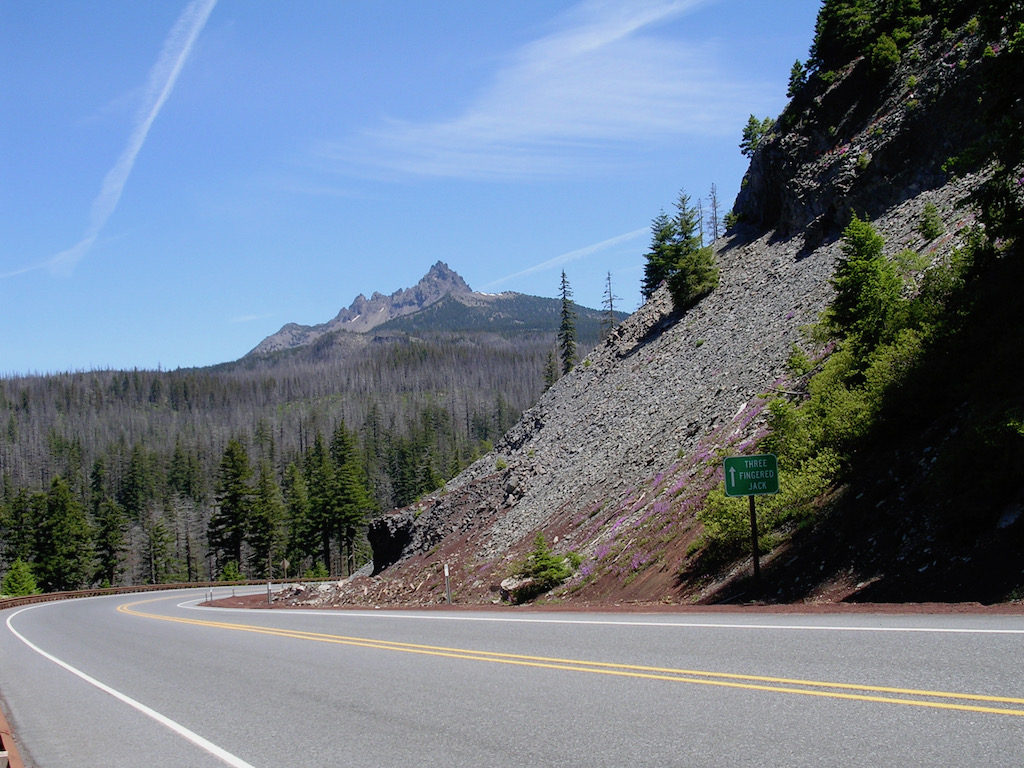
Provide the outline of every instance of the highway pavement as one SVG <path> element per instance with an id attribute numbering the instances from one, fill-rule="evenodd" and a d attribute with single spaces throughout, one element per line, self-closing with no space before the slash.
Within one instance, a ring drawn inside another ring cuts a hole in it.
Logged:
<path id="1" fill-rule="evenodd" d="M 1024 761 L 1024 616 L 718 613 L 607 614 L 500 611 L 357 611 L 237 610 L 200 607 L 207 590 L 104 596 L 0 611 L 0 696 L 29 766 L 446 766 L 1021 766 Z"/>

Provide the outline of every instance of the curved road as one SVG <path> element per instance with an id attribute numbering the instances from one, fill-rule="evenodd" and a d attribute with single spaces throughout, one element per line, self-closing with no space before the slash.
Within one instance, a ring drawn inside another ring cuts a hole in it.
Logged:
<path id="1" fill-rule="evenodd" d="M 294 766 L 621 766 L 1022 765 L 1024 759 L 1024 616 L 962 615 L 597 614 L 504 612 L 242 611 L 198 607 L 205 590 L 77 599 L 0 612 L 0 691 L 27 764 L 52 768 L 71 765 Z"/>

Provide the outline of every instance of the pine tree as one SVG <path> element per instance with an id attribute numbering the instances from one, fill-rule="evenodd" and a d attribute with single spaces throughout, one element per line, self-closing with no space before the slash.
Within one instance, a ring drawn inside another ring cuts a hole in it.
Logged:
<path id="1" fill-rule="evenodd" d="M 816 18 L 815 31 L 808 62 L 811 68 L 820 72 L 831 70 L 841 66 L 863 51 L 871 38 L 874 20 L 873 15 L 873 0 L 824 0 Z"/>
<path id="2" fill-rule="evenodd" d="M 652 220 L 651 229 L 652 234 L 650 250 L 646 255 L 645 269 L 641 292 L 645 300 L 649 299 L 664 280 L 668 277 L 674 261 L 673 244 L 676 235 L 674 222 L 664 210 Z"/>
<path id="3" fill-rule="evenodd" d="M 315 546 L 310 546 L 311 538 L 310 507 L 309 496 L 305 478 L 302 472 L 295 463 L 291 461 L 285 469 L 283 489 L 287 535 L 286 558 L 297 573 L 301 562 L 315 551 Z"/>
<path id="4" fill-rule="evenodd" d="M 568 373 L 577 364 L 577 346 L 576 313 L 573 308 L 571 288 L 564 269 L 561 274 L 560 292 L 561 300 L 561 316 L 558 338 L 562 369 L 562 373 Z"/>
<path id="5" fill-rule="evenodd" d="M 839 337 L 848 336 L 854 340 L 854 352 L 872 349 L 902 325 L 897 316 L 902 309 L 901 294 L 902 283 L 894 265 L 883 256 L 884 240 L 869 222 L 860 219 L 855 215 L 844 231 L 841 249 L 842 255 L 836 266 L 832 280 L 836 295 L 828 310 L 827 321 Z"/>
<path id="6" fill-rule="evenodd" d="M 225 449 L 219 466 L 216 488 L 216 504 L 208 526 L 208 541 L 219 568 L 229 561 L 242 564 L 242 547 L 251 513 L 252 491 L 249 482 L 253 473 L 246 449 L 238 439 L 231 437 Z"/>
<path id="7" fill-rule="evenodd" d="M 152 462 L 141 444 L 136 443 L 132 449 L 127 470 L 117 494 L 117 500 L 131 520 L 137 523 L 143 520 L 148 503 L 155 496 L 155 480 Z"/>
<path id="8" fill-rule="evenodd" d="M 40 592 L 29 564 L 17 557 L 12 563 L 0 584 L 0 595 L 15 597 L 31 595 Z"/>
<path id="9" fill-rule="evenodd" d="M 36 548 L 37 552 L 36 571 L 44 591 L 62 591 L 78 589 L 90 583 L 93 574 L 92 551 L 92 537 L 85 511 L 82 506 L 75 498 L 67 481 L 59 475 L 54 478 L 46 495 L 42 513 L 37 522 Z"/>
<path id="10" fill-rule="evenodd" d="M 685 311 L 717 286 L 718 274 L 711 247 L 701 247 L 697 229 L 698 216 L 697 209 L 690 204 L 690 197 L 682 190 L 676 203 L 677 212 L 674 222 L 674 238 L 670 252 L 673 258 L 667 280 L 676 310 Z"/>
<path id="11" fill-rule="evenodd" d="M 108 496 L 100 501 L 94 514 L 95 536 L 94 544 L 97 560 L 97 572 L 96 577 L 99 582 L 111 586 L 117 585 L 124 570 L 124 557 L 126 545 L 125 535 L 128 524 L 127 517 L 118 503 Z"/>
<path id="12" fill-rule="evenodd" d="M 544 391 L 547 391 L 560 378 L 560 371 L 556 352 L 553 348 L 548 352 L 544 368 Z"/>
<path id="13" fill-rule="evenodd" d="M 332 437 L 331 454 L 335 464 L 335 489 L 337 504 L 337 516 L 334 522 L 334 529 L 338 539 L 341 558 L 345 564 L 349 575 L 355 570 L 355 560 L 354 547 L 356 535 L 365 523 L 366 516 L 373 507 L 372 496 L 366 480 L 365 472 L 356 445 L 355 435 L 347 430 L 345 423 L 341 421 Z"/>
<path id="14" fill-rule="evenodd" d="M 807 76 L 806 69 L 798 58 L 794 63 L 790 72 L 786 97 L 791 99 L 795 97 L 805 85 Z"/>
<path id="15" fill-rule="evenodd" d="M 143 525 L 144 539 L 143 556 L 147 571 L 147 579 L 149 584 L 160 584 L 181 581 L 178 565 L 174 558 L 172 549 L 173 539 L 166 522 L 162 515 L 153 510 Z"/>
<path id="16" fill-rule="evenodd" d="M 318 549 L 318 554 L 325 568 L 331 573 L 331 538 L 335 513 L 335 484 L 333 463 L 323 439 L 322 433 L 317 431 L 313 445 L 307 452 L 304 463 L 306 483 L 309 495 L 309 514 L 310 532 L 316 544 L 310 542 L 313 547 Z"/>
<path id="17" fill-rule="evenodd" d="M 283 522 L 285 511 L 281 491 L 274 476 L 269 458 L 263 458 L 259 463 L 247 539 L 250 546 L 249 569 L 254 578 L 265 578 L 273 576 L 273 563 L 281 554 L 283 539 Z"/>
<path id="18" fill-rule="evenodd" d="M 33 503 L 33 495 L 23 488 L 17 491 L 0 509 L 0 552 L 7 561 L 20 559 L 29 564 L 35 559 L 36 551 L 35 541 L 37 511 L 41 505 Z"/>
<path id="19" fill-rule="evenodd" d="M 763 120 L 759 120 L 751 113 L 742 133 L 742 139 L 739 146 L 742 154 L 747 157 L 752 157 L 754 153 L 764 138 L 774 126 L 774 122 L 772 118 L 766 116 Z"/>

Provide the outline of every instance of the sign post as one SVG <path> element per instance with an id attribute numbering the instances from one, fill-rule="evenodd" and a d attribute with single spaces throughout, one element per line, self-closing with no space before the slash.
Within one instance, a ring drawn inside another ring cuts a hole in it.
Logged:
<path id="1" fill-rule="evenodd" d="M 772 454 L 759 454 L 761 455 L 728 457 L 724 459 L 725 491 L 727 496 L 748 496 L 751 531 L 751 545 L 753 564 L 753 572 L 755 583 L 760 583 L 760 573 L 757 524 L 755 502 L 755 495 L 768 495 L 778 493 L 779 489 L 777 458 Z"/>

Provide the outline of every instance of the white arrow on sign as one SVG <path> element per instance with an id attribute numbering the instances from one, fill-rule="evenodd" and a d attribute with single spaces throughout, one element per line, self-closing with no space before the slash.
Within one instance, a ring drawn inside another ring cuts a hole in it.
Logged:
<path id="1" fill-rule="evenodd" d="M 735 467 L 730 467 L 730 484 L 735 487 L 735 471 L 736 473 Z"/>

